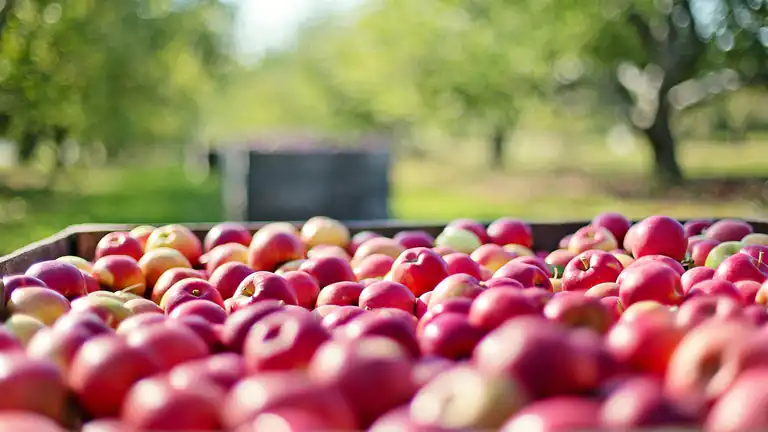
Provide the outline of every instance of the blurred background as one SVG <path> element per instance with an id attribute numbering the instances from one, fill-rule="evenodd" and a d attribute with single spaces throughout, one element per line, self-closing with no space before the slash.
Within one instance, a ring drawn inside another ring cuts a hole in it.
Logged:
<path id="1" fill-rule="evenodd" d="M 578 2 L 547 0 L 65 0 L 0 0 L 0 253 L 6 253 L 75 223 L 98 222 L 150 223 L 197 222 L 341 211 L 341 215 L 441 221 L 459 217 L 486 219 L 507 215 L 534 220 L 584 219 L 604 210 L 617 210 L 635 218 L 657 213 L 680 217 L 766 217 L 768 203 L 768 0 L 597 0 Z"/>

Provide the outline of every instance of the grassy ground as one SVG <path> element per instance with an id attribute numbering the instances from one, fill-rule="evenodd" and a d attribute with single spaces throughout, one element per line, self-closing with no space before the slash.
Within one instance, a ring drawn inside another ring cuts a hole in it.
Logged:
<path id="1" fill-rule="evenodd" d="M 766 217 L 765 202 L 768 198 L 768 185 L 763 190 L 764 197 L 736 193 L 716 198 L 695 195 L 651 197 L 645 195 L 647 156 L 642 146 L 622 153 L 611 153 L 598 146 L 560 140 L 530 139 L 522 141 L 509 156 L 507 172 L 501 174 L 488 172 L 477 146 L 451 148 L 428 160 L 401 160 L 392 168 L 393 192 L 391 207 L 394 217 L 411 220 L 444 220 L 459 217 L 487 219 L 510 215 L 536 220 L 548 220 L 588 218 L 603 210 L 618 210 L 636 218 L 656 212 L 679 217 L 714 216 Z M 49 235 L 71 224 L 90 222 L 141 222 L 152 223 L 217 221 L 222 218 L 219 180 L 215 177 L 190 179 L 181 168 L 131 166 L 82 171 L 62 177 L 51 192 L 40 188 L 40 174 L 30 170 L 0 171 L 0 254 Z M 681 146 L 681 159 L 687 174 L 693 176 L 714 175 L 743 176 L 768 175 L 767 143 L 755 140 L 738 147 L 709 143 Z"/>

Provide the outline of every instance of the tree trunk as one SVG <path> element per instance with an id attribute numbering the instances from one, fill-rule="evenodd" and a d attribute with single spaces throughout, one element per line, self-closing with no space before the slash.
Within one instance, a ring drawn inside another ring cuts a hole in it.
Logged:
<path id="1" fill-rule="evenodd" d="M 500 171 L 504 169 L 505 164 L 504 160 L 505 156 L 507 133 L 507 129 L 503 126 L 498 126 L 493 129 L 490 141 L 491 147 L 490 158 L 490 164 L 492 169 Z"/>
<path id="2" fill-rule="evenodd" d="M 659 106 L 653 124 L 648 128 L 642 130 L 650 143 L 654 158 L 653 161 L 653 168 L 655 176 L 655 180 L 664 185 L 674 185 L 682 183 L 684 179 L 682 172 L 677 160 L 676 147 L 676 141 L 670 126 L 671 108 L 667 98 L 666 92 L 661 92 L 659 99 Z"/>

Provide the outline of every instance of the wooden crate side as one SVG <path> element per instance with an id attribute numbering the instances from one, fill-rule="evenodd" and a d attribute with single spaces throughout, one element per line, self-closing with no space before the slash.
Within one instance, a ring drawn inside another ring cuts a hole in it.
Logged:
<path id="1" fill-rule="evenodd" d="M 73 253 L 76 234 L 67 229 L 52 236 L 37 242 L 30 244 L 7 255 L 0 257 L 0 276 L 25 272 L 28 267 L 37 262 L 48 260 Z"/>

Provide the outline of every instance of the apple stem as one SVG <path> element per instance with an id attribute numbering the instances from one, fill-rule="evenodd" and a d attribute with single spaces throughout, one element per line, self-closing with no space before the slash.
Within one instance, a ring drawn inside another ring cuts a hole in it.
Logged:
<path id="1" fill-rule="evenodd" d="M 582 257 L 581 260 L 585 268 L 589 268 L 589 261 L 585 258 L 587 257 Z"/>
<path id="2" fill-rule="evenodd" d="M 762 265 L 763 261 L 763 256 L 764 252 L 762 251 L 760 251 L 758 255 L 758 266 Z"/>

